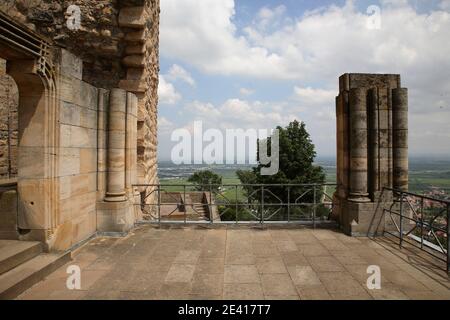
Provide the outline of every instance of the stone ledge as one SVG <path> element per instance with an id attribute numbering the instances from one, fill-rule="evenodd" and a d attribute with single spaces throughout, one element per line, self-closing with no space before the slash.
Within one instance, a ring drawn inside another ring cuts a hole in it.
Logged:
<path id="1" fill-rule="evenodd" d="M 119 26 L 121 27 L 136 28 L 141 29 L 145 28 L 147 21 L 147 16 L 144 7 L 125 7 L 127 8 L 122 8 L 119 14 Z"/>
<path id="2" fill-rule="evenodd" d="M 129 67 L 133 67 L 138 68 L 143 67 L 145 64 L 145 59 L 144 55 L 131 55 L 123 58 L 122 62 L 125 66 Z"/>
<path id="3" fill-rule="evenodd" d="M 138 92 L 142 93 L 147 91 L 145 82 L 137 80 L 122 80 L 119 82 L 119 86 L 120 88 L 130 92 Z"/>

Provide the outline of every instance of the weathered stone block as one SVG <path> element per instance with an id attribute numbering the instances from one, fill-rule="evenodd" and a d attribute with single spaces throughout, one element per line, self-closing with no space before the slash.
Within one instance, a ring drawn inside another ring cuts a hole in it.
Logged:
<path id="1" fill-rule="evenodd" d="M 17 219 L 18 205 L 17 199 L 18 201 L 18 196 L 15 190 L 0 192 L 0 232 L 10 232 L 12 233 L 17 232 L 17 225 L 18 223 Z"/>
<path id="2" fill-rule="evenodd" d="M 145 26 L 147 22 L 147 16 L 146 14 L 145 7 L 125 7 L 120 10 L 119 17 L 119 25 L 122 27 L 134 28 L 143 29 Z"/>
<path id="3" fill-rule="evenodd" d="M 126 55 L 143 54 L 146 52 L 146 46 L 143 44 L 139 44 L 137 45 L 128 45 L 125 49 L 125 53 Z"/>
<path id="4" fill-rule="evenodd" d="M 80 175 L 75 175 L 71 177 L 71 182 L 70 180 L 71 186 L 71 197 L 80 196 L 78 195 L 83 195 L 89 192 L 89 187 L 88 182 L 89 184 L 89 178 L 87 174 L 78 174 Z"/>
<path id="5" fill-rule="evenodd" d="M 62 101 L 61 106 L 60 114 L 60 118 L 61 124 L 71 125 L 76 126 L 80 126 L 81 124 L 81 108 L 75 104 Z"/>
<path id="6" fill-rule="evenodd" d="M 81 112 L 81 119 L 80 126 L 91 129 L 97 129 L 98 122 L 97 115 L 97 111 L 95 110 L 90 109 L 86 108 L 83 108 Z"/>
<path id="7" fill-rule="evenodd" d="M 144 66 L 145 64 L 145 56 L 143 55 L 131 55 L 123 58 L 122 62 L 125 66 L 135 68 L 139 68 Z"/>
<path id="8" fill-rule="evenodd" d="M 19 168 L 20 168 L 19 175 L 20 177 L 35 178 L 44 178 L 46 175 L 45 168 L 41 165 L 45 160 L 47 155 L 42 147 L 20 147 Z"/>
<path id="9" fill-rule="evenodd" d="M 61 73 L 67 76 L 77 78 L 75 79 L 82 80 L 83 68 L 83 64 L 82 60 L 68 51 L 62 48 L 60 52 L 61 56 Z"/>
<path id="10" fill-rule="evenodd" d="M 59 178 L 59 189 L 60 195 L 59 199 L 62 200 L 70 199 L 71 193 L 71 176 L 64 176 Z"/>
<path id="11" fill-rule="evenodd" d="M 97 133 L 95 129 L 91 129 L 87 128 L 73 126 L 71 129 L 71 147 L 80 148 L 96 148 L 97 144 Z"/>
<path id="12" fill-rule="evenodd" d="M 147 33 L 145 30 L 141 30 L 139 31 L 131 32 L 127 33 L 125 37 L 125 41 L 130 42 L 145 43 L 147 38 Z"/>
<path id="13" fill-rule="evenodd" d="M 65 176 L 72 175 L 80 173 L 80 150 L 77 148 L 61 148 L 59 156 L 59 171 L 60 169 L 59 176 Z"/>
<path id="14" fill-rule="evenodd" d="M 130 92 L 146 92 L 148 88 L 147 89 L 147 85 L 144 81 L 138 80 L 122 80 L 119 82 L 119 86 L 120 88 Z"/>
<path id="15" fill-rule="evenodd" d="M 80 151 L 80 170 L 79 168 L 80 173 L 95 173 L 97 170 L 97 149 L 91 148 L 81 148 Z"/>
<path id="16" fill-rule="evenodd" d="M 130 230 L 134 224 L 134 213 L 133 206 L 132 202 L 126 201 L 122 202 L 99 202 L 97 205 L 97 227 L 98 231 L 103 232 L 126 232 Z"/>

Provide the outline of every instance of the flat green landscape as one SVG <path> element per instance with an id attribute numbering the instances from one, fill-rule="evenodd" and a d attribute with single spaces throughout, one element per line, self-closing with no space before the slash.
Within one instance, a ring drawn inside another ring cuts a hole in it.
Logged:
<path id="1" fill-rule="evenodd" d="M 450 160 L 422 158 L 410 158 L 409 182 L 409 188 L 410 192 L 421 194 L 437 189 L 441 190 L 450 195 Z M 164 173 L 160 179 L 160 184 L 181 185 L 185 184 L 190 185 L 188 181 L 189 172 L 193 172 L 199 170 L 209 169 L 222 176 L 224 185 L 241 185 L 235 171 L 242 168 L 237 167 L 217 166 L 204 167 L 204 166 L 199 167 L 191 166 L 187 171 L 182 168 L 176 168 L 179 172 L 174 175 L 178 174 L 183 177 L 164 177 Z M 321 165 L 325 171 L 327 183 L 336 183 L 336 175 L 335 160 L 331 158 L 317 160 L 317 165 Z M 226 187 L 223 191 L 224 195 L 234 199 L 236 191 L 234 187 Z M 183 187 L 169 187 L 167 186 L 163 188 L 168 191 L 183 191 Z M 170 166 L 165 162 L 160 169 L 162 171 L 169 167 L 173 170 L 175 170 L 173 165 Z M 334 187 L 327 187 L 326 194 L 331 195 L 334 191 Z M 242 187 L 238 188 L 238 198 L 242 197 Z M 243 168 L 249 170 L 251 166 L 247 166 Z M 187 188 L 187 191 L 192 191 L 192 188 Z"/>

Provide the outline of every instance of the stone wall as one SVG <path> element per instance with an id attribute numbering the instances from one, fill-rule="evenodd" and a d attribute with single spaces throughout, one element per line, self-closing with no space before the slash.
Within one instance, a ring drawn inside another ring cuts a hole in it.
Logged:
<path id="1" fill-rule="evenodd" d="M 59 167 L 59 212 L 55 234 L 52 240 L 54 249 L 65 249 L 92 235 L 96 232 L 97 169 L 98 139 L 98 117 L 99 111 L 98 102 L 99 90 L 82 80 L 83 69 L 80 60 L 70 53 L 64 50 L 61 53 L 61 65 L 59 77 L 59 104 L 60 108 L 59 117 L 60 126 Z"/>
<path id="2" fill-rule="evenodd" d="M 118 16 L 119 6 L 122 1 L 108 0 L 95 1 L 89 0 L 65 0 L 61 1 L 43 0 L 3 0 L 0 5 L 1 10 L 18 21 L 23 23 L 29 28 L 53 41 L 56 46 L 64 48 L 81 58 L 85 66 L 84 80 L 98 87 L 115 87 L 125 74 L 120 60 L 122 56 L 123 48 L 122 42 L 124 34 L 118 25 Z M 69 5 L 78 5 L 81 10 L 81 28 L 77 30 L 70 30 L 66 24 L 66 11 Z"/>
<path id="3" fill-rule="evenodd" d="M 40 0 L 5 0 L 0 3 L 1 19 L 14 19 L 18 24 L 11 22 L 25 34 L 32 35 L 33 41 L 41 41 L 50 47 L 51 54 L 43 72 L 40 53 L 24 51 L 13 41 L 0 40 L 0 57 L 7 59 L 8 71 L 17 80 L 19 91 L 19 128 L 23 135 L 19 134 L 18 197 L 18 228 L 22 229 L 18 237 L 25 240 L 41 240 L 49 250 L 66 250 L 99 232 L 127 232 L 142 215 L 138 206 L 134 206 L 141 194 L 149 191 L 145 188 L 138 190 L 132 186 L 138 183 L 156 183 L 157 95 L 159 64 L 159 0 L 92 1 L 84 0 L 62 1 Z M 68 5 L 77 4 L 81 9 L 81 30 L 69 30 L 66 25 L 65 13 Z M 0 106 L 3 113 L 7 109 Z"/>
<path id="4" fill-rule="evenodd" d="M 18 91 L 17 86 L 12 78 L 6 74 L 6 61 L 0 59 L 0 179 L 7 179 L 16 177 L 18 168 L 17 157 L 18 152 L 17 148 L 18 144 Z"/>
<path id="5" fill-rule="evenodd" d="M 138 173 L 140 184 L 157 184 L 157 119 L 159 59 L 159 0 L 104 0 L 100 1 L 82 0 L 59 1 L 45 0 L 5 0 L 0 5 L 0 9 L 37 32 L 49 38 L 58 46 L 66 49 L 83 60 L 83 80 L 99 88 L 111 89 L 117 87 L 138 95 L 138 142 L 137 147 L 139 168 Z M 66 11 L 69 5 L 78 5 L 81 10 L 81 28 L 77 30 L 69 30 L 66 25 Z M 144 188 L 141 188 L 141 192 L 150 192 Z"/>

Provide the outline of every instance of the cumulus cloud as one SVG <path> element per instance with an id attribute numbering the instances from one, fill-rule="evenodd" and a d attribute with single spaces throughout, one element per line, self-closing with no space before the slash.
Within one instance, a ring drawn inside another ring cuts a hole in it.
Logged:
<path id="1" fill-rule="evenodd" d="M 158 120 L 158 129 L 160 133 L 166 133 L 170 132 L 175 128 L 175 124 L 171 121 L 169 120 L 165 117 L 159 117 Z"/>
<path id="2" fill-rule="evenodd" d="M 180 93 L 176 91 L 175 87 L 170 83 L 165 80 L 164 76 L 160 75 L 159 78 L 158 94 L 159 98 L 159 103 L 162 104 L 172 105 L 175 104 L 180 101 L 182 97 Z"/>
<path id="3" fill-rule="evenodd" d="M 450 27 L 450 0 L 441 0 L 435 8 L 426 12 L 419 12 L 407 1 L 381 0 L 381 29 L 374 30 L 367 27 L 368 16 L 365 10 L 359 12 L 353 1 L 347 0 L 343 6 L 332 5 L 323 7 L 305 13 L 301 16 L 285 19 L 286 7 L 263 7 L 245 27 L 239 31 L 233 19 L 235 15 L 235 0 L 183 0 L 166 0 L 161 2 L 161 54 L 188 64 L 205 73 L 217 75 L 230 75 L 282 81 L 289 80 L 298 83 L 293 91 L 298 110 L 316 109 L 307 115 L 309 125 L 314 126 L 328 118 L 334 109 L 334 97 L 337 93 L 337 77 L 345 72 L 398 73 L 402 75 L 403 86 L 410 88 L 410 103 L 411 121 L 415 120 L 415 115 L 426 114 L 427 122 L 420 125 L 422 132 L 449 133 L 450 127 L 439 122 L 441 118 L 450 119 L 450 79 L 447 74 L 450 69 L 450 43 L 447 38 Z M 220 106 L 213 107 L 220 110 L 225 107 L 244 110 L 258 118 L 258 104 L 246 101 L 234 101 L 230 100 Z M 418 152 L 427 147 L 422 140 L 412 135 L 411 152 Z M 281 115 L 277 105 L 271 105 L 271 110 Z"/>
<path id="4" fill-rule="evenodd" d="M 284 126 L 288 123 L 296 118 L 296 116 L 287 112 L 279 112 L 274 110 L 278 109 L 273 103 L 265 103 L 258 101 L 249 101 L 236 98 L 231 98 L 219 105 L 197 101 L 186 104 L 184 109 L 186 113 L 195 115 L 193 120 L 199 120 L 204 121 L 205 125 L 212 128 L 217 128 L 222 130 L 231 129 L 269 129 L 274 128 L 279 125 Z"/>
<path id="5" fill-rule="evenodd" d="M 235 25 L 232 20 L 235 13 L 234 0 L 199 0 L 166 0 L 161 2 L 161 18 L 160 43 L 161 53 L 165 56 L 189 63 L 205 72 L 223 74 L 260 75 L 263 69 L 270 73 L 278 73 L 283 68 L 280 57 L 276 53 L 271 53 L 265 48 L 261 46 L 250 46 L 245 37 L 237 35 Z"/>
<path id="6" fill-rule="evenodd" d="M 450 10 L 450 0 L 441 0 L 440 5 L 439 3 L 439 7 L 443 10 Z"/>
<path id="7" fill-rule="evenodd" d="M 173 81 L 180 80 L 192 86 L 195 86 L 195 81 L 192 77 L 191 74 L 182 67 L 176 64 L 172 65 L 168 72 L 165 76 L 168 80 Z"/>
<path id="8" fill-rule="evenodd" d="M 261 8 L 258 13 L 253 23 L 259 30 L 265 30 L 271 27 L 275 27 L 279 26 L 283 19 L 284 15 L 286 11 L 286 8 L 283 4 L 274 8 L 271 8 L 266 6 Z"/>
<path id="9" fill-rule="evenodd" d="M 246 88 L 240 88 L 240 90 L 239 91 L 242 96 L 249 96 L 253 94 L 254 94 L 254 90 Z"/>
<path id="10" fill-rule="evenodd" d="M 326 105 L 332 104 L 337 94 L 337 90 L 326 90 L 318 88 L 305 87 L 301 87 L 295 86 L 294 89 L 294 95 L 295 99 L 309 106 L 321 104 Z"/>
<path id="11" fill-rule="evenodd" d="M 385 0 L 382 15 L 382 27 L 379 31 L 367 28 L 367 16 L 365 12 L 358 12 L 352 1 L 348 1 L 343 7 L 333 5 L 297 18 L 289 24 L 270 32 L 265 32 L 253 24 L 243 29 L 245 36 L 238 34 L 233 19 L 235 13 L 233 0 L 218 1 L 214 0 L 197 1 L 193 0 L 178 1 L 174 0 L 167 0 L 162 3 L 163 16 L 161 23 L 161 50 L 164 55 L 175 57 L 192 64 L 204 71 L 220 74 L 233 74 L 271 78 L 309 80 L 316 80 L 325 77 L 334 78 L 348 69 L 371 72 L 383 71 L 412 72 L 420 64 L 424 68 L 439 62 L 449 65 L 447 57 L 450 50 L 447 39 L 447 32 L 450 28 L 450 13 L 436 10 L 427 14 L 419 14 L 405 2 Z M 285 8 L 281 6 L 275 8 L 263 7 L 257 15 L 257 21 L 267 23 L 284 12 Z M 438 46 L 442 50 L 433 50 Z"/>

